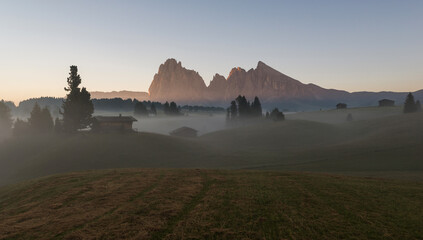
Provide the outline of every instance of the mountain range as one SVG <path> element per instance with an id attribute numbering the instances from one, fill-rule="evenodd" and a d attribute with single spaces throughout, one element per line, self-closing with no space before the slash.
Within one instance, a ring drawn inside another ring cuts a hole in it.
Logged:
<path id="1" fill-rule="evenodd" d="M 216 74 L 208 86 L 198 72 L 183 67 L 181 62 L 179 62 L 174 59 L 169 59 L 160 65 L 158 72 L 155 75 L 149 89 L 149 93 L 124 91 L 120 92 L 107 93 L 93 92 L 93 98 L 110 98 L 110 96 L 124 98 L 142 98 L 138 100 L 148 100 L 161 102 L 170 101 L 175 101 L 180 104 L 226 106 L 239 95 L 244 95 L 251 100 L 257 95 L 265 106 L 274 107 L 278 107 L 295 111 L 304 110 L 310 110 L 322 108 L 333 108 L 336 103 L 344 102 L 353 107 L 377 105 L 378 100 L 385 98 L 392 99 L 399 105 L 404 101 L 407 93 L 403 92 L 357 92 L 351 93 L 343 90 L 327 89 L 321 87 L 314 84 L 304 84 L 299 81 L 280 72 L 260 61 L 258 63 L 256 68 L 248 70 L 238 67 L 232 69 L 226 79 L 223 75 Z M 423 100 L 423 89 L 414 93 L 415 97 Z"/>

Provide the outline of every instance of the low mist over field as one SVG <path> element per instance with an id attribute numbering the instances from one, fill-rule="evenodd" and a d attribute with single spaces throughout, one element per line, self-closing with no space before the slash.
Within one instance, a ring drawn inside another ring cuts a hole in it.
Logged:
<path id="1" fill-rule="evenodd" d="M 83 240 L 88 239 L 197 240 L 267 240 L 398 239 L 423 240 L 423 70 L 423 1 L 413 0 L 334 1 L 330 0 L 310 1 L 186 1 L 83 1 L 79 0 L 59 1 L 3 0 L 0 11 L 0 240 Z"/>

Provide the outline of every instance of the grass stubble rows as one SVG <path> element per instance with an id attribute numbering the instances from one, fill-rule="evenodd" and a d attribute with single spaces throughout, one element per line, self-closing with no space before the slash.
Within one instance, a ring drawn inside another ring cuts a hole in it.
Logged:
<path id="1" fill-rule="evenodd" d="M 3 188 L 0 192 L 0 239 L 421 239 L 423 235 L 423 186 L 421 182 L 352 177 L 335 175 L 260 171 L 195 170 L 131 169 L 129 170 L 110 170 L 94 171 L 51 176 Z"/>

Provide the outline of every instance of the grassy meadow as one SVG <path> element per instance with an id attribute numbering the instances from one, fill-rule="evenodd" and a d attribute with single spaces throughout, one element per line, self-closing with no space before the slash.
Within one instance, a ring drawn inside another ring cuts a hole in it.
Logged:
<path id="1" fill-rule="evenodd" d="M 121 169 L 71 173 L 47 177 L 1 188 L 0 193 L 0 239 L 420 239 L 423 235 L 423 185 L 419 182 L 336 176 L 321 174 L 292 173 L 268 171 L 230 170 L 209 170 Z"/>
<path id="2" fill-rule="evenodd" d="M 308 120 L 290 119 L 282 122 L 264 121 L 258 124 L 222 130 L 200 136 L 194 139 L 186 139 L 151 133 L 119 134 L 99 134 L 83 133 L 71 136 L 38 136 L 9 139 L 0 144 L 0 185 L 52 174 L 97 169 L 124 168 L 196 168 L 219 169 L 254 169 L 302 171 L 354 174 L 372 176 L 381 175 L 414 179 L 423 177 L 423 112 L 413 114 L 394 114 L 335 124 Z M 345 116 L 343 111 L 333 111 L 326 114 Z M 373 115 L 378 113 L 376 108 Z M 317 111 L 316 115 L 323 114 Z"/>
<path id="3" fill-rule="evenodd" d="M 82 133 L 70 136 L 57 135 L 11 138 L 0 143 L 0 239 L 423 239 L 423 113 L 401 114 L 399 108 L 365 108 L 361 109 L 334 110 L 290 115 L 282 122 L 264 121 L 260 123 L 230 128 L 205 134 L 191 139 L 174 137 L 152 133 L 116 134 L 102 134 Z M 344 119 L 351 112 L 355 120 L 349 123 Z"/>

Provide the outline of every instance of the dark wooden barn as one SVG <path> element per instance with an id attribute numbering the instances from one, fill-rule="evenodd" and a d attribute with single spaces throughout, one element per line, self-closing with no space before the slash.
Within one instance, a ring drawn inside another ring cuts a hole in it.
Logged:
<path id="1" fill-rule="evenodd" d="M 97 116 L 93 117 L 93 121 L 92 130 L 98 132 L 132 132 L 133 130 L 133 122 L 137 121 L 134 117 L 130 116 L 124 116 L 120 115 L 118 116 Z"/>
<path id="2" fill-rule="evenodd" d="M 197 133 L 198 131 L 192 128 L 186 127 L 182 127 L 177 129 L 176 129 L 171 132 L 170 133 L 171 136 L 186 137 L 197 137 Z"/>
<path id="3" fill-rule="evenodd" d="M 388 99 L 383 99 L 379 101 L 379 107 L 390 107 L 395 105 L 395 101 Z"/>

